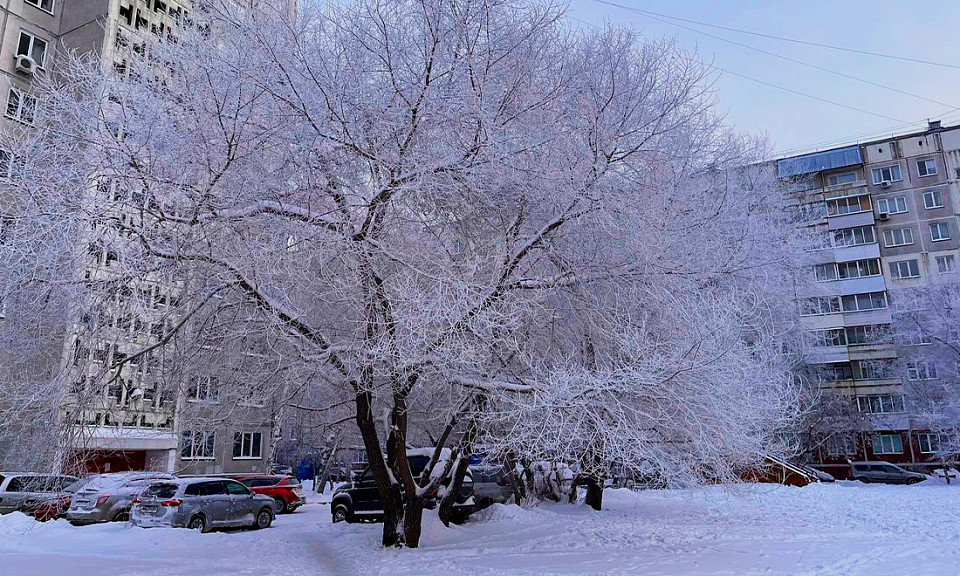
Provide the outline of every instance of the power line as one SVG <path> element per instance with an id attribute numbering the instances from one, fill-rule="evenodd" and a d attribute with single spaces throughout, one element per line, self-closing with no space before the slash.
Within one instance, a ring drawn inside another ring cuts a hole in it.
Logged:
<path id="1" fill-rule="evenodd" d="M 877 57 L 948 68 L 960 69 L 960 65 L 951 64 L 869 51 L 784 37 L 746 30 L 707 23 L 627 6 L 605 0 L 591 0 L 597 3 L 608 5 L 640 13 L 689 23 L 732 32 L 805 45 Z"/>
<path id="2" fill-rule="evenodd" d="M 846 109 L 874 116 L 904 124 L 909 123 L 900 119 L 873 112 L 853 106 L 831 100 L 762 80 L 746 75 L 731 71 L 715 65 L 705 63 L 699 60 L 696 60 L 702 65 L 710 69 L 716 70 L 722 73 L 728 74 L 745 79 L 767 86 L 825 103 Z M 572 17 L 570 18 L 597 29 L 597 25 Z"/>
<path id="3" fill-rule="evenodd" d="M 597 2 L 617 6 L 628 11 L 635 12 L 647 18 L 699 34 L 737 46 L 818 70 L 905 95 L 948 108 L 957 109 L 954 105 L 948 104 L 886 85 L 834 70 L 773 52 L 735 41 L 686 26 L 668 21 L 655 16 L 651 16 L 645 11 L 630 7 L 622 6 L 601 0 L 593 0 Z"/>

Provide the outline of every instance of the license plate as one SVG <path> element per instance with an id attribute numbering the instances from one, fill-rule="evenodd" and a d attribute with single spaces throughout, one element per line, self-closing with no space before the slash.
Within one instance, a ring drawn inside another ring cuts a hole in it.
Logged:
<path id="1" fill-rule="evenodd" d="M 153 514 L 157 512 L 158 508 L 157 506 L 142 506 L 141 509 L 144 512 Z"/>

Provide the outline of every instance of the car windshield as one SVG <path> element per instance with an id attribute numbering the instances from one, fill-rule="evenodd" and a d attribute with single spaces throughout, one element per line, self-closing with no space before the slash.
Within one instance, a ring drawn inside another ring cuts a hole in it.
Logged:
<path id="1" fill-rule="evenodd" d="M 144 496 L 162 499 L 167 498 L 171 498 L 177 493 L 177 485 L 173 484 L 153 484 L 144 491 Z"/>

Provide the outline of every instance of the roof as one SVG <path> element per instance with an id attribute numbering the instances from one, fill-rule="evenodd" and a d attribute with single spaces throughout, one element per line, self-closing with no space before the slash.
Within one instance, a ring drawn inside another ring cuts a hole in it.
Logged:
<path id="1" fill-rule="evenodd" d="M 783 178 L 856 165 L 862 163 L 862 158 L 859 146 L 855 145 L 839 149 L 802 155 L 782 159 L 777 162 L 778 176 Z"/>

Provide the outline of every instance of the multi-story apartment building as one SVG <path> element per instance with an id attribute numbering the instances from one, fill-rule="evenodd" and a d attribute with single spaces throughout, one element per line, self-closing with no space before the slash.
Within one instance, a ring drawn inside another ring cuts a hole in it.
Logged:
<path id="1" fill-rule="evenodd" d="M 205 371 L 182 374 L 178 382 L 162 378 L 162 349 L 116 366 L 145 348 L 157 343 L 177 316 L 183 284 L 146 276 L 121 284 L 77 320 L 63 346 L 63 372 L 69 385 L 58 425 L 70 428 L 71 447 L 63 453 L 61 466 L 82 465 L 92 471 L 151 469 L 182 473 L 208 473 L 264 471 L 269 463 L 277 414 L 269 399 L 240 403 L 225 416 L 218 406 L 238 399 L 219 395 L 217 388 L 222 375 Z M 0 93 L 5 103 L 0 131 L 29 130 L 37 117 L 37 101 L 31 93 L 32 80 L 50 71 L 58 50 L 97 54 L 104 67 L 124 75 L 130 55 L 143 52 L 145 35 L 176 35 L 178 26 L 190 18 L 189 2 L 171 0 L 0 0 Z M 79 273 L 92 282 L 114 278 L 118 255 L 110 249 L 109 240 L 114 231 L 95 228 L 78 241 L 89 247 L 89 263 Z M 18 177 L 16 150 L 0 150 L 0 218 L 16 210 L 11 193 L 4 194 L 2 183 Z M 137 191 L 120 189 L 115 182 L 103 178 L 89 195 L 92 203 L 132 197 Z M 91 338 L 82 337 L 85 327 L 94 327 Z"/>
<path id="2" fill-rule="evenodd" d="M 832 435 L 817 458 L 827 470 L 844 476 L 846 460 L 887 460 L 922 469 L 934 459 L 927 433 L 911 412 L 909 400 L 905 401 L 905 386 L 922 386 L 926 375 L 918 373 L 913 343 L 895 337 L 896 327 L 891 312 L 896 303 L 890 291 L 897 288 L 922 288 L 932 276 L 958 273 L 960 195 L 960 127 L 946 128 L 933 121 L 924 131 L 782 159 L 776 162 L 778 178 L 795 212 L 795 221 L 803 230 L 805 254 L 796 286 L 802 325 L 810 339 L 807 364 L 814 367 L 822 385 L 851 398 L 851 403 L 865 418 L 859 429 Z"/>

